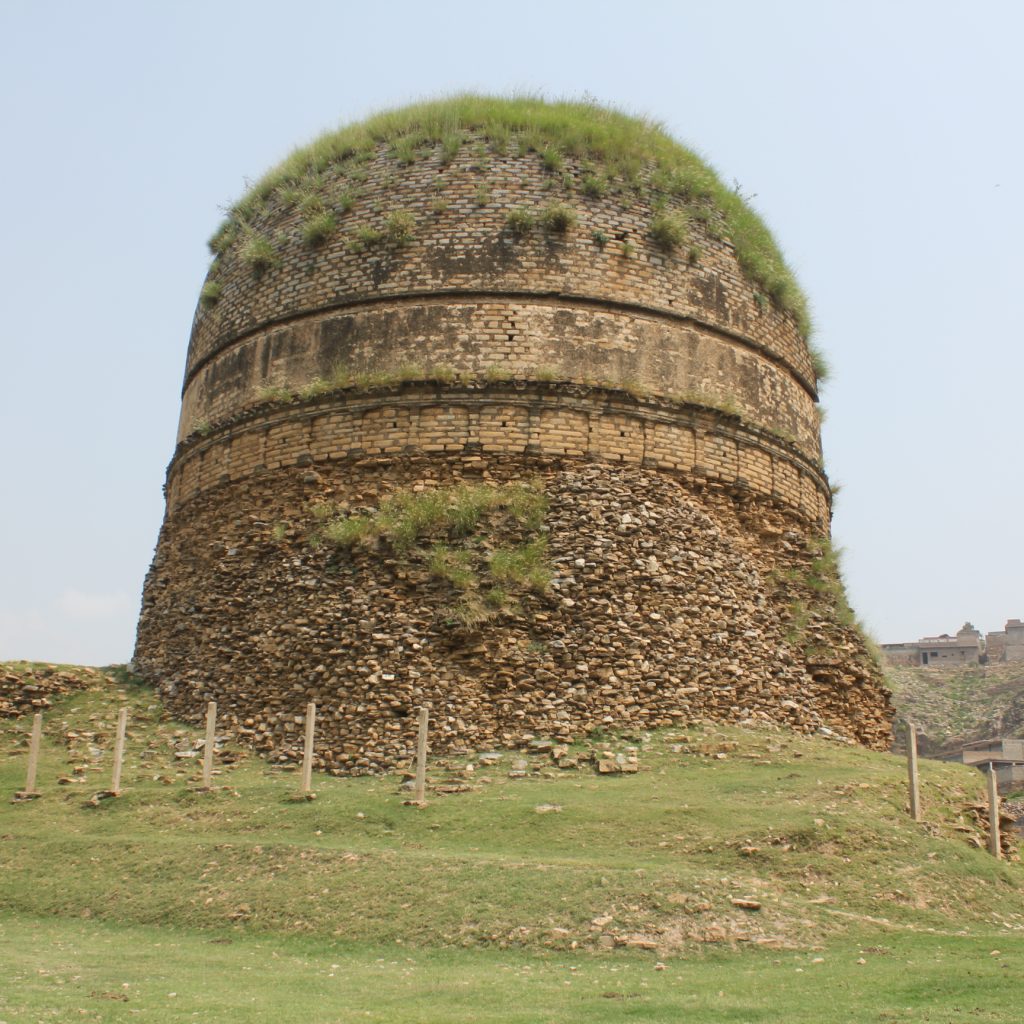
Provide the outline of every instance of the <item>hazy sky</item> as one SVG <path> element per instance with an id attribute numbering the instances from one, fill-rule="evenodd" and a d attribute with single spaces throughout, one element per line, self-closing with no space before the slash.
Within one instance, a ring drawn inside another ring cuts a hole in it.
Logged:
<path id="1" fill-rule="evenodd" d="M 967 617 L 987 631 L 1024 612 L 1020 400 L 1024 371 L 1019 285 L 1024 276 L 1023 7 L 1017 3 L 785 2 L 445 2 L 59 2 L 0 0 L 0 186 L 2 190 L 0 369 L 0 657 L 100 663 L 129 658 L 142 586 L 163 514 L 161 485 L 173 448 L 188 333 L 220 209 L 299 142 L 376 109 L 454 90 L 537 90 L 551 97 L 589 95 L 660 120 L 754 198 L 808 291 L 833 376 L 824 393 L 829 476 L 843 485 L 833 521 L 854 606 L 880 641 L 956 629 Z"/>

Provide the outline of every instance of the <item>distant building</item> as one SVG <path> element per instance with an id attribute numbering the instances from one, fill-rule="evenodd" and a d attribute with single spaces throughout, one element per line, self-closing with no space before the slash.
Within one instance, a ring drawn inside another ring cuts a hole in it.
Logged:
<path id="1" fill-rule="evenodd" d="M 1008 619 L 1004 631 L 990 632 L 984 636 L 969 622 L 965 623 L 954 637 L 948 634 L 922 638 L 915 642 L 880 645 L 889 664 L 909 666 L 941 666 L 984 663 L 1024 662 L 1024 622 L 1019 619 Z"/>
<path id="2" fill-rule="evenodd" d="M 991 770 L 996 773 L 997 789 L 1001 792 L 1014 791 L 1024 786 L 1024 738 L 994 738 L 971 743 L 964 746 L 962 752 L 963 763 L 977 767 L 983 771 Z"/>
<path id="3" fill-rule="evenodd" d="M 1009 619 L 1006 624 L 1004 631 L 987 633 L 985 639 L 985 647 L 989 662 L 1013 662 L 1024 661 L 1024 623 L 1019 619 Z"/>
<path id="4" fill-rule="evenodd" d="M 981 661 L 984 651 L 981 633 L 967 621 L 954 637 L 948 634 L 922 638 L 915 642 L 881 645 L 883 653 L 891 664 L 913 666 L 976 664 Z"/>

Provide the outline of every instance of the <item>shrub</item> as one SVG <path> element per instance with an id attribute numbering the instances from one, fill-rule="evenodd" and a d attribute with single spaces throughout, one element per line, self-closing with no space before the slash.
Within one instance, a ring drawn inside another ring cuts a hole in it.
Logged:
<path id="1" fill-rule="evenodd" d="M 506 219 L 506 225 L 513 235 L 520 237 L 524 236 L 530 233 L 534 226 L 534 217 L 528 210 L 521 208 L 516 208 L 509 212 Z"/>
<path id="2" fill-rule="evenodd" d="M 575 212 L 570 208 L 561 204 L 554 204 L 543 209 L 539 219 L 541 226 L 548 231 L 560 233 L 564 233 L 574 227 L 577 219 Z"/>
<path id="3" fill-rule="evenodd" d="M 200 295 L 200 306 L 205 310 L 210 309 L 218 303 L 222 293 L 222 285 L 216 281 L 207 281 L 202 288 Z"/>
<path id="4" fill-rule="evenodd" d="M 666 252 L 672 252 L 686 241 L 688 230 L 686 219 L 679 213 L 667 212 L 662 212 L 655 215 L 650 224 L 649 229 L 650 236 L 658 248 Z"/>
<path id="5" fill-rule="evenodd" d="M 412 214 L 406 211 L 393 211 L 386 219 L 384 232 L 389 242 L 400 246 L 406 244 L 411 238 L 414 232 L 415 222 Z"/>
<path id="6" fill-rule="evenodd" d="M 270 241 L 265 237 L 254 232 L 250 232 L 245 238 L 239 249 L 239 257 L 254 273 L 258 275 L 263 273 L 276 263 L 276 254 Z"/>
<path id="7" fill-rule="evenodd" d="M 303 228 L 303 238 L 307 245 L 318 246 L 322 244 L 332 235 L 336 228 L 336 222 L 333 212 L 325 211 L 306 221 Z"/>

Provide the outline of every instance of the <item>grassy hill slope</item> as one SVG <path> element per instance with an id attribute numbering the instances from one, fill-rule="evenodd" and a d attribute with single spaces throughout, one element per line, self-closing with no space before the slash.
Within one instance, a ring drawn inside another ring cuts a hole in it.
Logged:
<path id="1" fill-rule="evenodd" d="M 857 1006 L 947 1007 L 953 997 L 939 983 L 950 957 L 985 965 L 957 991 L 970 992 L 978 978 L 995 979 L 991 994 L 1021 980 L 1019 966 L 992 966 L 1010 948 L 1024 953 L 1024 868 L 996 861 L 976 847 L 982 836 L 964 806 L 980 797 L 982 776 L 958 765 L 923 764 L 925 824 L 907 819 L 903 760 L 828 740 L 702 724 L 645 735 L 590 737 L 589 749 L 638 765 L 635 773 L 599 775 L 589 766 L 559 770 L 548 753 L 475 752 L 431 764 L 429 805 L 405 807 L 399 778 L 315 779 L 316 801 L 294 801 L 297 777 L 237 750 L 223 749 L 215 791 L 196 792 L 199 730 L 166 720 L 155 694 L 125 679 L 98 675 L 54 699 L 46 718 L 39 801 L 0 808 L 0 957 L 17 966 L 18 986 L 0 997 L 0 1019 L 34 1019 L 76 990 L 102 993 L 81 1007 L 114 1021 L 141 1007 L 155 1020 L 180 1019 L 162 984 L 122 1008 L 114 997 L 137 983 L 155 941 L 166 949 L 164 965 L 197 1000 L 209 988 L 205 1020 L 270 1019 L 242 1012 L 254 991 L 266 1008 L 302 976 L 317 989 L 336 966 L 330 987 L 359 1005 L 367 999 L 357 983 L 379 986 L 379 999 L 359 1020 L 539 1020 L 540 1007 L 565 1006 L 553 1019 L 637 1019 L 671 1019 L 666 1007 L 729 1006 L 732 1020 L 761 1020 L 755 1013 L 767 985 L 790 1020 L 811 1020 L 820 990 L 793 984 L 795 972 L 829 963 L 839 972 L 830 984 L 849 993 L 851 1021 Z M 28 718 L 0 722 L 0 782 L 10 794 L 23 786 Z M 88 797 L 108 786 L 115 713 L 123 702 L 132 708 L 122 797 L 89 804 Z M 271 983 L 238 975 L 247 965 L 273 960 L 272 949 L 299 973 Z M 495 1017 L 473 992 L 486 982 L 519 995 Z M 924 964 L 912 996 L 893 994 L 905 983 L 892 957 Z M 211 987 L 187 969 L 197 959 L 220 964 Z M 274 1020 L 350 1020 L 356 1016 L 290 1017 L 295 1002 L 281 1007 Z M 728 961 L 735 963 L 728 998 L 715 995 Z M 434 985 L 431 964 L 447 978 L 463 978 L 467 988 Z M 32 972 L 38 958 L 66 965 L 51 976 Z M 986 995 L 973 1002 L 981 1020 L 1013 1020 L 988 1013 Z M 870 976 L 874 1003 L 861 997 Z"/>
<path id="2" fill-rule="evenodd" d="M 912 719 L 923 732 L 919 744 L 924 754 L 957 753 L 964 743 L 999 735 L 1024 735 L 1024 664 L 997 664 L 985 666 L 973 665 L 954 667 L 887 667 L 885 673 L 900 720 Z"/>

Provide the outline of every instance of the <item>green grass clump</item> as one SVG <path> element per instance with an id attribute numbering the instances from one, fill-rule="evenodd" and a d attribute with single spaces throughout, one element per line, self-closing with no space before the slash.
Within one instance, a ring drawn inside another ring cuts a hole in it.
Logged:
<path id="1" fill-rule="evenodd" d="M 547 590 L 551 579 L 551 573 L 547 559 L 547 539 L 542 537 L 513 548 L 501 548 L 491 554 L 489 564 L 491 574 L 499 582 L 505 584 L 518 584 L 532 590 L 543 592 Z"/>
<path id="2" fill-rule="evenodd" d="M 655 215 L 650 224 L 649 231 L 650 237 L 659 248 L 666 252 L 672 252 L 684 244 L 688 236 L 688 228 L 686 218 L 678 211 L 672 212 L 661 212 Z"/>
<path id="3" fill-rule="evenodd" d="M 254 232 L 249 232 L 241 244 L 239 251 L 239 258 L 257 275 L 262 274 L 276 263 L 277 257 L 273 246 L 267 238 Z"/>
<path id="4" fill-rule="evenodd" d="M 553 173 L 562 171 L 564 167 L 564 159 L 562 153 L 555 147 L 549 146 L 543 150 L 541 156 L 543 165 L 546 170 Z"/>
<path id="5" fill-rule="evenodd" d="M 210 280 L 204 284 L 200 294 L 200 305 L 204 310 L 208 310 L 215 306 L 220 299 L 222 292 L 222 286 L 219 282 Z"/>
<path id="6" fill-rule="evenodd" d="M 287 403 L 292 401 L 296 397 L 296 393 L 287 385 L 275 384 L 268 384 L 257 389 L 256 394 L 256 400 L 260 403 Z"/>
<path id="7" fill-rule="evenodd" d="M 307 245 L 314 246 L 322 245 L 336 231 L 337 223 L 334 214 L 329 211 L 323 211 L 313 216 L 303 224 L 303 238 Z"/>
<path id="8" fill-rule="evenodd" d="M 471 552 L 463 550 L 454 550 L 444 544 L 439 543 L 432 546 L 428 554 L 427 565 L 432 576 L 443 579 L 459 590 L 466 590 L 474 584 L 476 576 L 473 566 L 473 557 Z"/>
<path id="9" fill-rule="evenodd" d="M 386 498 L 375 514 L 337 519 L 339 527 L 329 535 L 324 529 L 324 538 L 340 547 L 349 547 L 357 542 L 380 538 L 389 542 L 396 551 L 407 552 L 424 536 L 437 533 L 452 538 L 464 537 L 474 530 L 485 514 L 504 509 L 516 521 L 528 528 L 538 528 L 546 506 L 546 499 L 537 489 L 523 485 L 500 487 L 462 485 L 454 488 L 425 490 L 420 492 L 400 491 Z"/>
<path id="10" fill-rule="evenodd" d="M 554 204 L 545 208 L 540 214 L 539 223 L 544 230 L 557 233 L 565 233 L 575 226 L 577 219 L 575 211 L 563 204 Z"/>
<path id="11" fill-rule="evenodd" d="M 391 244 L 400 246 L 405 244 L 412 238 L 415 227 L 415 221 L 412 215 L 406 211 L 394 211 L 386 218 L 384 233 L 386 238 Z"/>
<path id="12" fill-rule="evenodd" d="M 814 373 L 818 382 L 822 382 L 828 379 L 831 371 L 825 353 L 817 346 L 812 343 L 809 347 Z"/>
<path id="13" fill-rule="evenodd" d="M 517 610 L 516 592 L 545 593 L 551 580 L 545 537 L 535 536 L 541 528 L 548 503 L 542 491 L 532 485 L 468 485 L 420 491 L 399 491 L 387 497 L 373 514 L 340 515 L 328 507 L 317 510 L 309 537 L 314 549 L 326 544 L 340 550 L 385 542 L 412 566 L 422 565 L 431 579 L 443 582 L 454 591 L 452 599 L 439 613 L 440 619 L 454 626 L 475 627 L 502 612 Z M 497 542 L 510 533 L 528 538 L 510 547 Z"/>
<path id="14" fill-rule="evenodd" d="M 761 219 L 738 192 L 726 186 L 702 159 L 670 137 L 658 123 L 591 102 L 549 101 L 527 96 L 508 98 L 468 94 L 461 94 L 382 113 L 324 135 L 296 151 L 260 179 L 229 211 L 227 219 L 211 240 L 213 252 L 223 254 L 244 235 L 244 229 L 259 218 L 279 189 L 331 177 L 357 181 L 364 163 L 384 146 L 400 164 L 417 159 L 421 147 L 440 146 L 450 160 L 467 137 L 485 137 L 492 151 L 504 153 L 515 140 L 520 153 L 538 152 L 551 173 L 563 173 L 567 159 L 575 160 L 591 169 L 583 191 L 592 195 L 600 175 L 623 190 L 652 189 L 658 196 L 679 198 L 722 227 L 720 232 L 732 243 L 745 274 L 782 309 L 792 314 L 806 336 L 812 328 L 807 303 L 774 240 Z"/>
<path id="15" fill-rule="evenodd" d="M 521 208 L 510 210 L 506 218 L 506 225 L 513 235 L 520 237 L 527 235 L 533 230 L 535 223 L 535 218 L 528 210 Z"/>
<path id="16" fill-rule="evenodd" d="M 349 243 L 349 250 L 356 253 L 361 253 L 377 245 L 383 240 L 385 236 L 383 231 L 367 226 L 358 227 Z"/>

